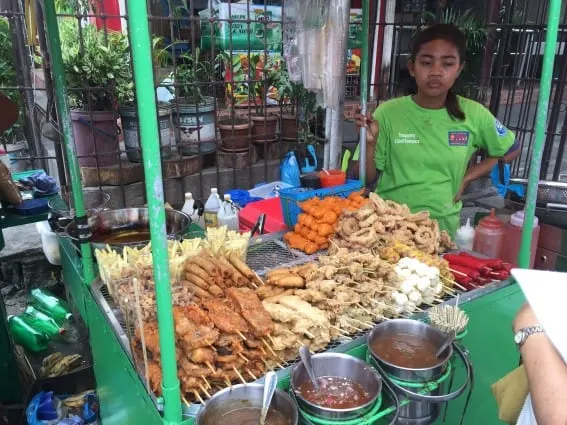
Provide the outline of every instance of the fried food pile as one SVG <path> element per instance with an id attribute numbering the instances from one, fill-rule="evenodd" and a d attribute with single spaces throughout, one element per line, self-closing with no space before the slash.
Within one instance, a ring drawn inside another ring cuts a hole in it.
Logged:
<path id="1" fill-rule="evenodd" d="M 332 338 L 330 322 L 324 312 L 298 297 L 291 295 L 281 295 L 262 302 L 263 306 L 270 314 L 274 322 L 274 331 L 271 338 L 274 350 L 280 359 L 287 361 L 296 358 L 299 348 L 303 345 L 309 346 L 312 351 L 318 351 L 323 349 L 330 343 Z"/>
<path id="2" fill-rule="evenodd" d="M 347 199 L 331 196 L 321 199 L 317 197 L 308 200 L 299 204 L 303 212 L 298 216 L 298 220 L 292 232 L 288 232 L 284 237 L 284 239 L 290 248 L 301 250 L 307 254 L 313 254 L 320 250 L 328 248 L 329 239 L 334 234 L 339 217 L 343 211 L 348 209 L 355 210 L 366 204 L 368 200 L 362 197 L 361 192 L 353 192 Z"/>
<path id="3" fill-rule="evenodd" d="M 394 310 L 390 300 L 391 286 L 388 284 L 397 278 L 392 265 L 369 253 L 365 254 L 359 254 L 351 252 L 346 249 L 339 249 L 335 254 L 319 257 L 320 266 L 315 268 L 307 275 L 305 289 L 295 291 L 296 296 L 308 302 L 312 305 L 326 312 L 327 316 L 334 327 L 333 336 L 337 336 L 338 329 L 351 333 L 371 327 L 372 323 L 385 317 L 394 317 Z"/>
<path id="4" fill-rule="evenodd" d="M 446 249 L 455 247 L 446 231 L 440 231 L 437 221 L 430 218 L 429 212 L 425 211 L 412 214 L 407 205 L 401 205 L 389 200 L 384 200 L 374 193 L 369 195 L 370 203 L 358 210 L 345 210 L 339 221 L 337 231 L 333 240 L 333 245 L 363 252 L 368 252 L 385 245 L 392 241 L 397 241 L 429 254 L 443 253 Z"/>
<path id="5" fill-rule="evenodd" d="M 218 388 L 223 388 L 237 382 L 256 380 L 264 374 L 268 361 L 273 361 L 273 356 L 267 348 L 266 338 L 274 331 L 274 323 L 253 290 L 244 287 L 238 288 L 226 288 L 224 298 L 204 298 L 198 303 L 173 308 L 176 340 L 176 354 L 178 365 L 178 374 L 183 392 L 192 400 L 214 393 Z M 141 370 L 145 372 L 144 349 L 145 344 L 147 363 L 147 375 L 151 390 L 158 395 L 161 390 L 161 380 L 159 334 L 156 321 L 148 321 L 137 327 L 132 343 L 136 363 Z"/>

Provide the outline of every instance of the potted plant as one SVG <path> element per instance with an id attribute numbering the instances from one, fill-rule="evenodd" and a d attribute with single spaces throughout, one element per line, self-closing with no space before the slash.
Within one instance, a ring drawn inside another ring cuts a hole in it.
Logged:
<path id="1" fill-rule="evenodd" d="M 288 141 L 295 141 L 306 136 L 309 130 L 309 124 L 312 120 L 317 110 L 316 99 L 316 94 L 304 88 L 301 83 L 297 83 L 291 80 L 285 64 L 282 64 L 279 71 L 279 75 L 276 81 L 276 86 L 278 90 L 280 106 L 282 111 L 281 124 L 281 131 L 282 139 Z"/>
<path id="2" fill-rule="evenodd" d="M 213 74 L 213 68 L 211 62 L 201 58 L 198 48 L 194 56 L 190 52 L 180 56 L 178 65 L 173 76 L 175 84 L 175 98 L 171 102 L 173 113 L 173 122 L 179 132 L 178 142 L 181 146 L 181 153 L 185 155 L 203 154 L 212 152 L 216 149 L 215 140 L 216 134 L 215 125 L 216 101 L 214 97 L 203 95 L 203 86 L 210 81 Z"/>
<path id="3" fill-rule="evenodd" d="M 105 34 L 89 23 L 79 29 L 77 21 L 73 19 L 65 19 L 60 25 L 62 52 L 71 108 L 71 116 L 76 147 L 80 165 L 85 167 L 110 166 L 118 164 L 120 159 L 119 143 L 117 135 L 116 117 L 114 110 L 116 102 L 116 88 L 131 79 L 129 46 L 126 37 L 119 33 Z"/>
<path id="4" fill-rule="evenodd" d="M 128 160 L 132 162 L 142 162 L 141 149 L 139 135 L 139 123 L 134 88 L 133 76 L 130 73 L 130 78 L 122 80 L 116 87 L 116 93 L 121 121 L 121 127 Z M 171 109 L 169 104 L 164 102 L 158 102 L 158 120 L 160 135 L 160 146 L 162 158 L 168 158 L 171 154 Z M 154 62 L 156 65 L 156 69 L 168 59 L 163 56 L 168 51 L 162 48 L 162 39 L 157 37 L 152 40 L 154 56 Z M 157 74 L 155 81 L 158 81 Z"/>
<path id="5" fill-rule="evenodd" d="M 221 68 L 221 73 L 225 81 L 230 81 L 225 84 L 225 90 L 230 111 L 230 116 L 219 119 L 218 126 L 221 137 L 222 144 L 222 148 L 227 151 L 246 151 L 249 147 L 249 142 L 250 134 L 254 126 L 253 122 L 247 118 L 242 118 L 237 116 L 236 111 L 237 106 L 243 104 L 248 97 L 248 89 L 245 83 L 248 75 L 244 72 L 241 59 L 239 55 L 232 57 L 226 52 L 220 52 L 216 59 L 216 66 Z"/>
<path id="6" fill-rule="evenodd" d="M 251 86 L 250 93 L 254 107 L 254 111 L 249 118 L 255 124 L 252 128 L 252 139 L 254 143 L 264 143 L 276 141 L 276 133 L 280 117 L 276 114 L 267 112 L 267 107 L 273 93 L 276 88 L 275 85 L 279 77 L 279 70 L 280 64 L 265 62 L 260 54 L 255 54 L 250 56 L 249 77 L 250 81 L 254 81 Z"/>

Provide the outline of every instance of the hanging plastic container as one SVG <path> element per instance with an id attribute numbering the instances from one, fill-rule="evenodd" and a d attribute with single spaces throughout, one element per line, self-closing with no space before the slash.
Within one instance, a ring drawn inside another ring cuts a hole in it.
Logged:
<path id="1" fill-rule="evenodd" d="M 502 250 L 501 258 L 506 262 L 510 263 L 515 267 L 517 267 L 520 247 L 524 222 L 524 211 L 519 211 L 511 215 L 509 223 L 506 223 L 503 246 L 506 248 Z M 540 230 L 539 222 L 537 217 L 534 217 L 530 256 L 530 270 L 534 266 Z"/>
<path id="2" fill-rule="evenodd" d="M 474 241 L 474 251 L 492 258 L 500 258 L 504 244 L 505 223 L 496 217 L 495 210 L 492 208 L 490 215 L 482 219 L 476 229 Z"/>
<path id="3" fill-rule="evenodd" d="M 221 206 L 218 213 L 217 218 L 218 222 L 218 226 L 226 226 L 229 230 L 238 231 L 239 229 L 239 221 L 238 214 L 231 200 L 231 196 L 228 194 L 224 194 L 224 201 Z"/>
<path id="4" fill-rule="evenodd" d="M 221 206 L 220 198 L 219 197 L 217 188 L 212 188 L 211 193 L 208 199 L 205 204 L 204 213 L 204 219 L 206 228 L 214 228 L 218 227 L 218 222 L 217 215 Z"/>
<path id="5" fill-rule="evenodd" d="M 462 250 L 467 250 L 472 251 L 474 247 L 475 229 L 470 223 L 470 218 L 468 218 L 466 224 L 462 226 L 457 230 L 456 235 L 454 241 L 458 248 Z"/>

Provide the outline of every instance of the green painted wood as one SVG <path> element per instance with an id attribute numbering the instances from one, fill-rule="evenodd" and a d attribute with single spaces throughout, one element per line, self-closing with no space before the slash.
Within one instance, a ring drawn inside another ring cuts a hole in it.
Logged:
<path id="1" fill-rule="evenodd" d="M 59 242 L 63 280 L 69 294 L 71 295 L 72 299 L 68 301 L 74 305 L 88 327 L 89 320 L 85 305 L 86 292 L 88 291 L 84 277 L 82 263 L 77 251 L 73 245 L 73 243 L 70 239 L 58 237 Z"/>

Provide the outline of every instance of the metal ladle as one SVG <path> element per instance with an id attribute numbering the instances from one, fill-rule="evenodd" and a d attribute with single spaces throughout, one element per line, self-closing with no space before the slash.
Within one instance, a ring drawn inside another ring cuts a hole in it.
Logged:
<path id="1" fill-rule="evenodd" d="M 313 367 L 312 360 L 311 352 L 307 346 L 303 345 L 299 351 L 300 357 L 308 374 L 309 377 L 313 384 L 315 390 L 319 390 L 319 385 L 316 378 Z"/>
<path id="2" fill-rule="evenodd" d="M 274 371 L 269 371 L 265 376 L 263 398 L 262 407 L 261 411 L 260 420 L 260 425 L 264 425 L 266 420 L 267 415 L 273 396 L 277 387 L 277 375 Z"/>
<path id="3" fill-rule="evenodd" d="M 447 336 L 446 340 L 444 342 L 437 351 L 436 354 L 436 358 L 439 358 L 447 349 L 453 342 L 454 341 L 456 336 L 456 332 L 455 331 L 451 331 Z"/>

